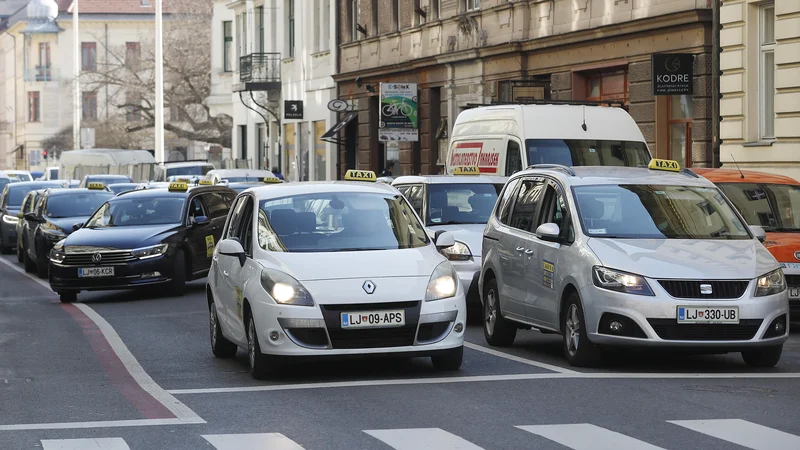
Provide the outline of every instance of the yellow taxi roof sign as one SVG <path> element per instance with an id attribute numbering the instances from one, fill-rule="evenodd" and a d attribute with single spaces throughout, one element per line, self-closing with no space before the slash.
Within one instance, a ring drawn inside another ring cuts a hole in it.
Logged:
<path id="1" fill-rule="evenodd" d="M 90 182 L 87 184 L 87 188 L 93 190 L 101 190 L 105 189 L 105 185 L 101 182 Z"/>
<path id="2" fill-rule="evenodd" d="M 213 184 L 211 180 L 201 180 L 197 183 L 200 185 L 213 185 Z"/>
<path id="3" fill-rule="evenodd" d="M 652 159 L 648 165 L 648 168 L 652 170 L 658 170 L 667 171 L 680 172 L 681 168 L 678 162 L 673 160 Z"/>
<path id="4" fill-rule="evenodd" d="M 184 182 L 171 182 L 168 187 L 169 192 L 184 192 L 188 190 L 188 184 Z"/>
<path id="5" fill-rule="evenodd" d="M 279 178 L 272 176 L 274 177 L 264 177 L 263 180 L 264 183 L 280 183 L 282 182 Z"/>
<path id="6" fill-rule="evenodd" d="M 476 166 L 459 166 L 454 168 L 453 175 L 479 175 L 481 170 Z"/>
<path id="7" fill-rule="evenodd" d="M 351 181 L 363 181 L 374 182 L 378 179 L 374 171 L 357 170 L 352 169 L 347 171 L 344 177 L 344 180 Z"/>

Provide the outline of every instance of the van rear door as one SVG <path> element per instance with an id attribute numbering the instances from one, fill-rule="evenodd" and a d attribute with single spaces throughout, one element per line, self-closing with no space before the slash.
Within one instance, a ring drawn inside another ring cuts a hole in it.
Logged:
<path id="1" fill-rule="evenodd" d="M 500 161 L 505 159 L 503 154 L 505 149 L 505 138 L 474 138 L 451 142 L 450 148 L 446 166 L 446 172 L 451 175 L 456 167 L 473 166 L 477 166 L 482 174 L 498 175 L 500 170 Z"/>

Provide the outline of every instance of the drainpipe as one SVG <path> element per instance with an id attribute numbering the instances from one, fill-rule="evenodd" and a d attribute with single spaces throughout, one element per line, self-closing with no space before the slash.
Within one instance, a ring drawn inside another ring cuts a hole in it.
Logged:
<path id="1" fill-rule="evenodd" d="M 712 123 L 711 129 L 712 133 L 712 162 L 711 166 L 715 168 L 720 167 L 720 147 L 722 142 L 719 137 L 721 116 L 720 107 L 720 101 L 722 96 L 720 92 L 720 83 L 719 79 L 721 74 L 719 59 L 722 51 L 720 44 L 720 4 L 722 0 L 712 0 L 712 71 L 711 75 L 712 87 L 712 103 L 711 107 L 712 115 L 711 119 Z"/>

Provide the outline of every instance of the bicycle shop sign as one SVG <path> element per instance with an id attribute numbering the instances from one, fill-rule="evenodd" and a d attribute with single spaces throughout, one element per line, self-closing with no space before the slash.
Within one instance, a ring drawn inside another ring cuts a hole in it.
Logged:
<path id="1" fill-rule="evenodd" d="M 418 91 L 416 83 L 380 83 L 380 99 L 379 141 L 410 141 L 415 142 L 419 140 L 418 129 L 419 118 L 418 113 Z"/>
<path id="2" fill-rule="evenodd" d="M 653 95 L 691 95 L 693 86 L 693 60 L 694 58 L 692 54 L 653 54 L 651 57 L 652 89 Z"/>

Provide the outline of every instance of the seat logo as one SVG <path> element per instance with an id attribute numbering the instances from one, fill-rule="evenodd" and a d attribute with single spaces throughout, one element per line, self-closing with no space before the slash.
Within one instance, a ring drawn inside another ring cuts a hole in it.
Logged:
<path id="1" fill-rule="evenodd" d="M 713 294 L 712 284 L 700 284 L 700 293 L 703 295 L 709 295 Z"/>
<path id="2" fill-rule="evenodd" d="M 101 253 L 94 253 L 92 256 L 92 261 L 97 264 L 101 263 L 103 258 Z"/>
<path id="3" fill-rule="evenodd" d="M 362 286 L 362 287 L 367 294 L 372 294 L 375 292 L 376 286 L 372 281 L 366 280 Z"/>

